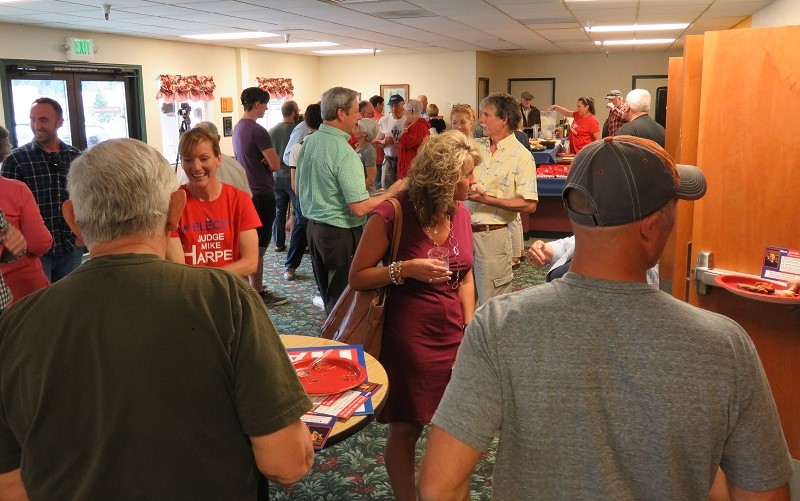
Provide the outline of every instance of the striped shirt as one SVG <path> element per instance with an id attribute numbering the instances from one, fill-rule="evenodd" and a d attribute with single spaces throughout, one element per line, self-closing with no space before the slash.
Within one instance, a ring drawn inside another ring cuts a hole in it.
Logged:
<path id="1" fill-rule="evenodd" d="M 72 161 L 81 154 L 80 150 L 61 141 L 58 153 L 46 153 L 36 142 L 32 142 L 13 150 L 3 163 L 0 173 L 5 177 L 22 181 L 29 187 L 34 196 L 46 226 L 53 237 L 53 245 L 49 253 L 55 256 L 59 256 L 71 253 L 75 247 L 75 235 L 68 226 L 62 215 L 62 203 L 68 199 L 67 186 L 67 175 Z"/>

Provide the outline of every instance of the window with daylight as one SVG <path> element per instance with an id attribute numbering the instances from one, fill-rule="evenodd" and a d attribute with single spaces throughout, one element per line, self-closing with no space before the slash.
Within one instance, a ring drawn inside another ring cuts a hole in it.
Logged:
<path id="1" fill-rule="evenodd" d="M 268 109 L 263 118 L 256 121 L 268 130 L 282 121 L 281 106 L 288 100 L 292 99 L 294 89 L 291 78 L 274 78 L 256 77 L 258 87 L 264 90 L 270 94 L 270 99 Z"/>
<path id="2" fill-rule="evenodd" d="M 178 163 L 178 143 L 181 134 L 191 128 L 196 123 L 207 120 L 213 120 L 213 106 L 215 85 L 212 76 L 203 76 L 160 75 L 157 80 L 159 85 L 159 89 L 156 96 L 159 101 L 162 138 L 162 151 L 165 157 L 171 162 Z"/>

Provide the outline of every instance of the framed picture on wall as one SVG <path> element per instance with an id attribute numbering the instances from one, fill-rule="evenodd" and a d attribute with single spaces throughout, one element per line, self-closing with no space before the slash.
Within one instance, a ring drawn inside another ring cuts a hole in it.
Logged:
<path id="1" fill-rule="evenodd" d="M 405 102 L 409 99 L 409 84 L 381 84 L 380 87 L 380 94 L 384 99 L 388 103 L 389 98 L 393 95 L 398 94 L 402 96 Z"/>
<path id="2" fill-rule="evenodd" d="M 233 112 L 233 97 L 220 97 L 220 111 L 223 113 L 229 113 Z"/>
<path id="3" fill-rule="evenodd" d="M 228 137 L 232 136 L 232 117 L 224 117 L 222 118 L 223 124 L 223 135 L 224 137 Z"/>

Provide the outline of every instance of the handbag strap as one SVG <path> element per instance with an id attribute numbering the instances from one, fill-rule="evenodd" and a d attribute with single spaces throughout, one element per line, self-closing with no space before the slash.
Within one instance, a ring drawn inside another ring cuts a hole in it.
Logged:
<path id="1" fill-rule="evenodd" d="M 402 211 L 399 200 L 393 197 L 388 199 L 394 207 L 395 215 L 392 239 L 390 243 L 391 252 L 390 255 L 389 263 L 395 262 L 399 247 L 402 230 L 403 218 Z"/>

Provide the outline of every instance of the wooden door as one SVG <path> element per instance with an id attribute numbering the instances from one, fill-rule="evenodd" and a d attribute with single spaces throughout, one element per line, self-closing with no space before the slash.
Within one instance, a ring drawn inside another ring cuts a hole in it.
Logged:
<path id="1" fill-rule="evenodd" d="M 708 191 L 704 198 L 694 203 L 691 232 L 694 256 L 700 250 L 713 251 L 715 267 L 756 275 L 760 274 L 766 244 L 800 249 L 800 228 L 796 214 L 800 196 L 800 57 L 796 48 L 800 45 L 800 26 L 706 32 L 702 45 L 702 79 L 698 112 L 696 161 L 707 177 Z M 754 341 L 768 376 L 792 456 L 800 459 L 800 309 L 741 298 L 719 288 L 712 288 L 710 295 L 698 295 L 693 286 L 689 288 L 689 303 L 729 316 L 743 326 Z M 692 137 L 694 133 L 684 114 L 682 136 Z M 682 145 L 679 154 L 681 158 L 689 154 Z M 689 66 L 684 65 L 685 86 Z"/>

